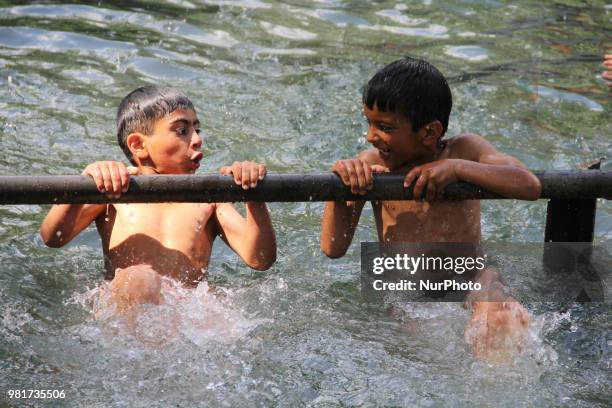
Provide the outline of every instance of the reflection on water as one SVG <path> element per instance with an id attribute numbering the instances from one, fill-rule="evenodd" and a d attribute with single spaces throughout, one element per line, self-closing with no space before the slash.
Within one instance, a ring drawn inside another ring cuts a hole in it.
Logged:
<path id="1" fill-rule="evenodd" d="M 598 76 L 609 23 L 609 7 L 602 2 L 412 1 L 352 2 L 348 1 L 178 0 L 143 2 L 92 1 L 55 4 L 0 0 L 0 174 L 76 174 L 95 159 L 124 159 L 115 142 L 114 117 L 118 100 L 137 86 L 148 83 L 172 84 L 188 93 L 197 108 L 205 135 L 203 173 L 240 159 L 263 160 L 271 171 L 295 172 L 327 170 L 336 159 L 354 155 L 364 147 L 360 89 L 379 66 L 406 54 L 429 58 L 449 78 L 455 99 L 449 134 L 467 131 L 481 133 L 501 151 L 517 156 L 533 169 L 570 169 L 612 151 L 609 91 Z M 459 305 L 405 305 L 392 311 L 370 307 L 360 299 L 358 244 L 344 258 L 333 261 L 322 258 L 318 240 L 321 203 L 270 204 L 279 243 L 278 264 L 267 273 L 249 271 L 225 245 L 215 245 L 209 276 L 224 295 L 211 295 L 205 286 L 190 291 L 166 283 L 167 304 L 142 310 L 132 322 L 103 312 L 97 320 L 90 300 L 104 287 L 102 257 L 96 232 L 90 228 L 63 250 L 44 249 L 36 231 L 46 209 L 40 206 L 7 206 L 0 208 L 0 388 L 65 388 L 68 392 L 64 406 L 195 406 L 293 405 L 514 406 L 604 406 L 609 400 L 611 350 L 608 305 L 530 305 L 534 317 L 530 345 L 514 363 L 502 368 L 474 360 L 462 333 L 470 314 Z M 483 202 L 483 236 L 492 241 L 542 241 L 545 203 Z M 612 240 L 612 206 L 599 202 L 595 239 L 604 243 Z M 355 242 L 375 239 L 371 210 L 366 208 Z"/>

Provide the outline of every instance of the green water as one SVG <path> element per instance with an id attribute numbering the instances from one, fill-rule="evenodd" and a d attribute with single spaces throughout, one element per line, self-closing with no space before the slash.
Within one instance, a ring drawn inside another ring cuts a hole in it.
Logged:
<path id="1" fill-rule="evenodd" d="M 366 147 L 359 89 L 379 67 L 405 54 L 426 57 L 448 77 L 455 98 L 449 134 L 467 131 L 482 134 L 500 150 L 515 156 L 534 169 L 572 169 L 587 161 L 612 154 L 610 92 L 599 76 L 605 47 L 610 48 L 611 7 L 602 1 L 411 1 L 405 2 L 216 0 L 54 2 L 0 2 L 0 175 L 77 174 L 92 160 L 124 158 L 115 141 L 113 121 L 117 104 L 130 90 L 147 83 L 172 85 L 186 92 L 195 104 L 204 130 L 204 157 L 200 172 L 210 172 L 237 159 L 264 161 L 272 172 L 325 171 L 338 158 L 350 157 Z M 536 304 L 530 349 L 509 366 L 491 367 L 474 359 L 462 336 L 469 314 L 458 305 L 406 305 L 405 310 L 393 314 L 362 303 L 359 291 L 359 241 L 375 239 L 371 210 L 366 209 L 349 254 L 340 260 L 327 260 L 319 250 L 321 203 L 274 204 L 270 206 L 279 245 L 278 263 L 268 272 L 253 272 L 241 264 L 226 246 L 216 243 L 210 268 L 211 279 L 228 291 L 220 300 L 202 290 L 185 292 L 175 287 L 167 305 L 143 314 L 134 331 L 115 318 L 95 320 L 92 310 L 102 279 L 102 256 L 96 231 L 90 228 L 61 250 L 45 249 L 37 234 L 46 206 L 2 206 L 0 215 L 0 405 L 94 407 L 207 406 L 374 406 L 610 406 L 612 350 L 610 311 L 608 304 L 572 305 L 563 310 Z M 519 242 L 542 241 L 546 202 L 497 201 L 483 204 L 483 234 L 486 240 Z M 5 392 L 17 388 L 65 389 L 66 400 L 9 401 Z M 612 240 L 612 205 L 599 201 L 595 240 L 608 245 Z"/>

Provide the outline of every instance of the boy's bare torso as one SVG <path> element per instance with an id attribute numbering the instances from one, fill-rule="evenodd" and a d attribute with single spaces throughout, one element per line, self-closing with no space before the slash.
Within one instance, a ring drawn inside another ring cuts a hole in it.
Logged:
<path id="1" fill-rule="evenodd" d="M 187 283 L 196 283 L 205 277 L 205 269 L 208 265 L 213 241 L 216 235 L 216 225 L 214 218 L 216 204 L 196 203 L 158 203 L 154 204 L 118 204 L 110 205 L 96 219 L 96 225 L 102 240 L 107 278 L 113 278 L 116 268 L 125 268 L 133 265 L 148 264 L 159 273 Z"/>
<path id="2" fill-rule="evenodd" d="M 468 200 L 459 202 L 439 202 L 433 203 L 409 201 L 385 201 L 373 203 L 374 212 L 379 240 L 383 242 L 480 242 L 480 208 L 479 201 Z"/>
<path id="3" fill-rule="evenodd" d="M 481 237 L 480 216 L 480 201 L 476 200 L 423 202 L 409 200 L 411 201 L 378 201 L 372 203 L 373 207 L 379 240 L 383 242 L 479 242 Z M 450 139 L 437 159 L 462 158 L 462 151 L 457 146 L 454 139 Z M 363 154 L 362 158 L 371 165 L 385 165 L 380 158 L 376 149 L 371 149 Z M 396 170 L 404 174 L 413 166 L 409 165 Z"/>

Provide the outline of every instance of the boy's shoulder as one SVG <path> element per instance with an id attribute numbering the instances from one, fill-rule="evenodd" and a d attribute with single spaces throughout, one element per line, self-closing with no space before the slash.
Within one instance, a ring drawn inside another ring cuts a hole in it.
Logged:
<path id="1" fill-rule="evenodd" d="M 491 146 L 483 137 L 475 133 L 462 133 L 445 140 L 446 145 L 445 149 L 447 152 L 443 155 L 449 158 L 462 159 L 474 161 L 478 161 L 479 158 L 484 152 L 489 150 Z"/>

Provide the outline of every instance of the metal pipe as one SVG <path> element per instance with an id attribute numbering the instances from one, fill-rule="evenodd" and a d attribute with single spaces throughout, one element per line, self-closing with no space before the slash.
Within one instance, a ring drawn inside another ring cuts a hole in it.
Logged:
<path id="1" fill-rule="evenodd" d="M 271 173 L 254 189 L 244 190 L 233 182 L 231 176 L 217 174 L 136 176 L 131 178 L 129 190 L 117 199 L 110 199 L 98 191 L 92 179 L 85 176 L 0 176 L 0 204 L 104 203 L 171 202 L 227 202 L 250 201 L 283 202 L 313 201 L 372 200 L 412 200 L 412 187 L 403 188 L 403 174 L 374 174 L 374 187 L 365 196 L 353 195 L 334 173 L 280 174 Z M 590 171 L 548 171 L 535 173 L 542 183 L 542 198 L 581 199 L 612 198 L 612 171 Z M 504 197 L 468 183 L 458 182 L 446 187 L 444 195 L 445 200 L 482 199 L 503 199 Z"/>

